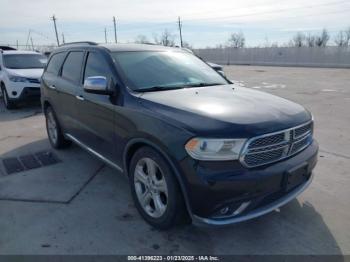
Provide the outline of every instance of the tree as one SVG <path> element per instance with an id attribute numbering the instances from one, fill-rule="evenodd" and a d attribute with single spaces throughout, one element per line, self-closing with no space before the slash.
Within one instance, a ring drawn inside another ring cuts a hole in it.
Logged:
<path id="1" fill-rule="evenodd" d="M 135 43 L 144 44 L 150 43 L 146 36 L 144 35 L 140 35 L 142 34 L 138 35 L 135 39 Z"/>
<path id="2" fill-rule="evenodd" d="M 315 45 L 319 47 L 325 47 L 330 38 L 330 36 L 327 30 L 325 29 L 323 29 L 320 35 L 315 37 Z"/>
<path id="3" fill-rule="evenodd" d="M 235 48 L 243 48 L 245 45 L 245 38 L 243 33 L 241 32 L 237 33 L 232 33 L 229 38 L 228 41 L 229 46 Z"/>
<path id="4" fill-rule="evenodd" d="M 304 34 L 305 33 L 299 32 L 298 31 L 294 37 L 293 37 L 291 41 L 291 45 L 295 47 L 300 47 L 305 46 L 305 38 L 306 38 Z"/>
<path id="5" fill-rule="evenodd" d="M 347 30 L 343 31 L 339 31 L 339 32 L 335 37 L 334 41 L 337 45 L 337 46 L 341 47 L 345 47 L 349 46 L 350 42 L 350 26 Z"/>
<path id="6" fill-rule="evenodd" d="M 166 29 L 165 29 L 161 35 L 159 39 L 157 35 L 154 35 L 154 40 L 156 44 L 167 46 L 175 46 L 175 36 L 172 34 Z"/>
<path id="7" fill-rule="evenodd" d="M 193 46 L 189 43 L 185 41 L 183 41 L 183 46 L 181 47 L 186 48 L 192 50 L 193 48 Z"/>
<path id="8" fill-rule="evenodd" d="M 349 28 L 345 31 L 346 36 L 346 40 L 348 47 L 350 44 L 350 27 L 347 27 Z"/>
<path id="9" fill-rule="evenodd" d="M 339 31 L 339 32 L 335 37 L 334 42 L 335 42 L 337 46 L 342 47 L 347 46 L 347 45 L 344 32 L 343 31 Z"/>
<path id="10" fill-rule="evenodd" d="M 305 41 L 306 39 L 306 43 L 308 47 L 314 47 L 315 45 L 316 38 L 313 34 L 312 36 L 310 33 L 306 36 Z"/>

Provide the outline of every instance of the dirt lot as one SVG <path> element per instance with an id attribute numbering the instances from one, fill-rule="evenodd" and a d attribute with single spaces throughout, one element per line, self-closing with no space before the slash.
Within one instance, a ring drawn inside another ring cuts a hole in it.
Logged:
<path id="1" fill-rule="evenodd" d="M 315 119 L 315 135 L 320 145 L 319 162 L 315 170 L 315 178 L 310 188 L 295 200 L 279 210 L 254 220 L 224 228 L 209 229 L 185 226 L 162 232 L 154 230 L 141 219 L 132 203 L 127 180 L 116 172 L 75 146 L 65 151 L 53 151 L 59 163 L 8 175 L 0 162 L 0 254 L 214 254 L 350 254 L 350 178 L 349 174 L 350 166 L 350 70 L 342 69 L 325 69 L 245 66 L 231 66 L 225 68 L 227 75 L 240 85 L 281 96 L 300 103 L 313 112 Z M 50 150 L 44 126 L 44 118 L 38 106 L 30 106 L 7 112 L 0 101 L 0 158 L 25 155 Z"/>

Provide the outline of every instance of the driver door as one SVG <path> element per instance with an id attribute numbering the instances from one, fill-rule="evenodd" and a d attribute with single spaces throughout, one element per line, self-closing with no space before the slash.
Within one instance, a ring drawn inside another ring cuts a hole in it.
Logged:
<path id="1" fill-rule="evenodd" d="M 115 117 L 114 104 L 112 103 L 112 99 L 110 95 L 94 94 L 85 92 L 82 85 L 77 90 L 76 110 L 77 130 L 77 139 L 98 153 L 111 160 L 115 159 L 114 131 Z M 85 65 L 83 71 L 83 77 L 82 82 L 83 84 L 87 77 L 96 76 L 104 76 L 107 80 L 111 80 L 112 76 L 112 73 L 105 57 L 100 53 L 96 51 L 91 51 L 87 53 Z"/>

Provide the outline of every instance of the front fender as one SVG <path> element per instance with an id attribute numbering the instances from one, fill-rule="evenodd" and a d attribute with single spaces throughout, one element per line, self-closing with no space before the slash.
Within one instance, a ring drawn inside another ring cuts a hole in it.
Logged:
<path id="1" fill-rule="evenodd" d="M 169 164 L 180 186 L 181 191 L 185 201 L 185 203 L 188 213 L 192 220 L 193 216 L 192 210 L 187 192 L 188 192 L 188 185 L 187 181 L 182 173 L 180 168 L 177 162 L 177 160 L 170 156 L 169 152 L 164 146 L 160 144 L 155 142 L 148 138 L 132 138 L 127 144 L 124 150 L 123 157 L 123 162 L 124 170 L 125 174 L 129 177 L 128 162 L 128 153 L 132 147 L 136 145 L 140 145 L 152 147 L 160 153 Z"/>

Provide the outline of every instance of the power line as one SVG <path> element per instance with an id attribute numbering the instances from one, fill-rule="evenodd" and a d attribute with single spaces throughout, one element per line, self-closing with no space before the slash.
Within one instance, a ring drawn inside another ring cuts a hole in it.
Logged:
<path id="1" fill-rule="evenodd" d="M 53 39 L 47 36 L 47 35 L 32 29 L 33 28 L 30 29 L 32 33 L 34 33 L 39 36 L 40 36 L 48 40 L 52 40 Z"/>
<path id="2" fill-rule="evenodd" d="M 54 26 L 56 37 L 58 47 L 60 45 L 58 35 L 56 23 L 56 18 L 54 14 L 51 18 L 52 19 L 54 23 Z"/>
<path id="3" fill-rule="evenodd" d="M 341 0 L 343 1 L 338 1 L 321 4 L 313 5 L 307 5 L 303 6 L 295 7 L 284 8 L 267 11 L 257 12 L 248 13 L 248 14 L 233 15 L 221 17 L 204 18 L 200 18 L 184 19 L 187 21 L 200 21 L 221 20 L 225 20 L 233 18 L 238 18 L 243 17 L 260 15 L 277 13 L 282 12 L 291 11 L 289 10 L 305 9 L 319 7 L 325 6 L 334 5 L 342 3 L 348 3 L 348 0 Z"/>

